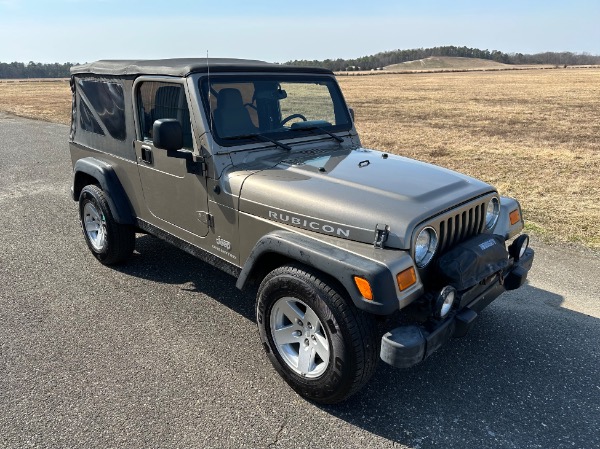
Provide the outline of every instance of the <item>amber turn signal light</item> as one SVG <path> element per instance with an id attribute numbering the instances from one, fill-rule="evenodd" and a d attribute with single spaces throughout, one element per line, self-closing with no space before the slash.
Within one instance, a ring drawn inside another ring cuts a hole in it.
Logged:
<path id="1" fill-rule="evenodd" d="M 370 284 L 367 280 L 363 278 L 358 276 L 354 276 L 353 278 L 356 285 L 359 291 L 364 298 L 368 300 L 373 300 L 373 296 L 372 291 Z"/>
<path id="2" fill-rule="evenodd" d="M 511 226 L 520 221 L 520 214 L 518 209 L 516 209 L 509 213 L 510 222 Z"/>
<path id="3" fill-rule="evenodd" d="M 397 281 L 400 292 L 408 288 L 416 283 L 416 273 L 414 267 L 411 267 L 401 272 L 397 276 Z"/>

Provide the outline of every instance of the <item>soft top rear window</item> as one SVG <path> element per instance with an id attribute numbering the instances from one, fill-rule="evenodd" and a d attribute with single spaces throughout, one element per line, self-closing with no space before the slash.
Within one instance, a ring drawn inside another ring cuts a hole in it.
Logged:
<path id="1" fill-rule="evenodd" d="M 82 97 L 89 109 L 93 110 L 94 114 L 104 126 L 110 135 L 114 138 L 123 141 L 126 137 L 126 130 L 124 108 L 124 96 L 122 86 L 116 83 L 101 81 L 82 79 L 78 79 L 77 82 L 83 93 Z"/>

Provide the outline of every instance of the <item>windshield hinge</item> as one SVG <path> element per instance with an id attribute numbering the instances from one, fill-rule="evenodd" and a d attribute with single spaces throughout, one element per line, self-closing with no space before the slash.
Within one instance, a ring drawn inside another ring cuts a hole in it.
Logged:
<path id="1" fill-rule="evenodd" d="M 208 171 L 208 166 L 205 160 L 202 160 L 197 162 L 198 166 L 199 165 L 201 172 L 200 174 L 206 176 Z"/>
<path id="2" fill-rule="evenodd" d="M 383 225 L 377 224 L 375 229 L 375 233 L 374 248 L 381 249 L 385 247 L 385 243 L 387 240 L 389 235 L 390 229 L 389 225 Z"/>
<path id="3" fill-rule="evenodd" d="M 186 158 L 186 165 L 187 171 L 191 174 L 202 176 L 202 175 L 206 176 L 208 167 L 206 162 L 203 157 L 198 157 L 194 155 L 190 157 Z"/>

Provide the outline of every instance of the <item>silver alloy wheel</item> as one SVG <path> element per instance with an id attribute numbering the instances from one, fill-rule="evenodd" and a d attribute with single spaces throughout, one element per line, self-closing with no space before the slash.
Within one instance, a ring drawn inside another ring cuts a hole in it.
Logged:
<path id="1" fill-rule="evenodd" d="M 106 224 L 101 215 L 96 208 L 91 202 L 87 202 L 84 207 L 83 214 L 83 219 L 85 231 L 89 241 L 95 250 L 100 251 L 104 248 L 106 240 Z"/>
<path id="2" fill-rule="evenodd" d="M 285 297 L 279 299 L 272 307 L 270 315 L 270 329 L 276 349 L 283 360 L 295 373 L 307 378 L 316 378 L 323 374 L 329 365 L 330 351 L 330 344 L 323 326 L 315 312 L 303 302 L 296 298 Z"/>

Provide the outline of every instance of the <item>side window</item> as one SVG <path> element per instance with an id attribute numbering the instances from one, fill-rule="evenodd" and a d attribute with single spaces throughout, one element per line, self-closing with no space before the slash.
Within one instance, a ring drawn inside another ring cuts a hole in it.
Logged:
<path id="1" fill-rule="evenodd" d="M 152 141 L 152 130 L 153 124 L 157 119 L 168 118 L 176 119 L 182 124 L 184 148 L 193 149 L 190 115 L 184 89 L 182 85 L 162 82 L 143 82 L 139 88 L 137 98 L 138 113 L 140 128 L 140 133 L 144 141 Z"/>
<path id="2" fill-rule="evenodd" d="M 96 81 L 79 79 L 78 84 L 81 90 L 80 115 L 80 124 L 83 129 L 98 134 L 105 135 L 94 115 L 97 117 L 104 127 L 113 138 L 123 141 L 126 137 L 126 131 L 124 105 L 124 96 L 122 86 L 116 83 L 101 81 Z"/>

